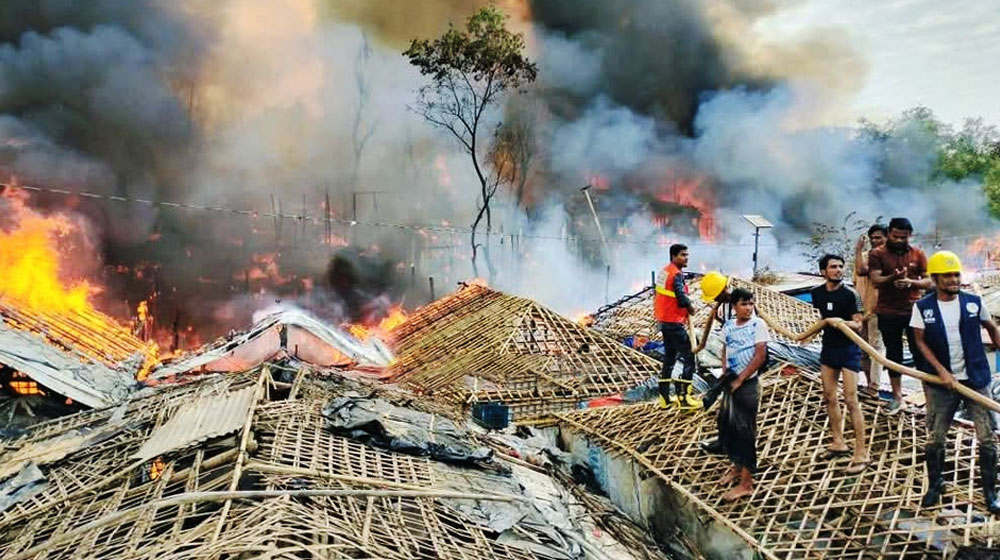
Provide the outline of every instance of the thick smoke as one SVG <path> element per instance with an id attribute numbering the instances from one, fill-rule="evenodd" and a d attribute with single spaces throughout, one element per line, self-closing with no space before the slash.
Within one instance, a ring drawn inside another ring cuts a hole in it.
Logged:
<path id="1" fill-rule="evenodd" d="M 431 275 L 438 296 L 472 275 L 466 232 L 474 213 L 477 189 L 465 155 L 407 108 L 422 80 L 400 53 L 410 38 L 434 36 L 486 3 L 478 0 L 390 1 L 151 0 L 74 2 L 13 0 L 0 5 L 0 180 L 14 175 L 24 184 L 218 208 L 210 211 L 33 194 L 32 203 L 45 209 L 78 212 L 91 220 L 102 254 L 109 299 L 135 304 L 150 295 L 161 324 L 195 325 L 210 335 L 244 324 L 254 310 L 290 298 L 336 321 L 366 318 L 388 303 L 421 304 L 428 295 Z M 541 65 L 539 83 L 503 108 L 505 120 L 527 123 L 535 153 L 526 181 L 494 202 L 494 235 L 483 238 L 498 269 L 497 283 L 569 312 L 588 310 L 648 282 L 650 271 L 663 265 L 668 243 L 685 239 L 692 247 L 694 268 L 711 267 L 744 274 L 749 270 L 753 234 L 739 215 L 760 212 L 778 225 L 762 239 L 763 262 L 775 268 L 806 268 L 794 246 L 814 222 L 838 223 L 852 210 L 865 217 L 908 214 L 923 233 L 935 228 L 957 235 L 987 223 L 977 184 L 926 185 L 935 147 L 920 129 L 887 141 L 860 137 L 854 129 L 828 126 L 865 75 L 862 59 L 829 30 L 812 30 L 780 44 L 759 33 L 757 23 L 783 7 L 775 0 L 506 1 L 498 3 L 512 14 L 512 26 L 526 33 L 531 57 Z M 589 183 L 608 241 L 601 244 L 581 188 Z M 711 244 L 697 236 L 707 227 L 716 235 Z"/>

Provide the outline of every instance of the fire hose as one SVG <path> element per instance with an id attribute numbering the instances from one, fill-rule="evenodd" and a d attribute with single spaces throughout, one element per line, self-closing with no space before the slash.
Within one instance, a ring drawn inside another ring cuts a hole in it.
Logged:
<path id="1" fill-rule="evenodd" d="M 816 336 L 825 326 L 830 326 L 842 332 L 862 349 L 869 357 L 888 369 L 917 379 L 923 382 L 944 386 L 944 382 L 939 376 L 926 373 L 890 360 L 880 353 L 865 340 L 842 319 L 838 318 L 821 319 L 800 334 L 793 333 L 778 323 L 758 308 L 756 313 L 772 330 L 785 337 L 796 342 L 801 342 Z M 963 396 L 996 412 L 1000 412 L 1000 403 L 962 384 L 957 384 L 951 389 Z M 704 348 L 704 340 L 696 352 Z"/>

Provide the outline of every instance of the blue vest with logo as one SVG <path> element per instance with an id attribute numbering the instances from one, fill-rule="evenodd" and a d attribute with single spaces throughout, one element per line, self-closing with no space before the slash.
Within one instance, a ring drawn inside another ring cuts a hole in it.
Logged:
<path id="1" fill-rule="evenodd" d="M 982 343 L 980 313 L 982 302 L 978 296 L 963 291 L 959 291 L 960 317 L 959 327 L 968 379 L 967 385 L 980 390 L 990 384 L 991 378 L 990 366 Z M 936 293 L 932 292 L 917 301 L 916 305 L 924 320 L 924 340 L 940 363 L 950 370 L 951 361 L 946 333 L 937 299 Z M 920 365 L 923 371 L 933 374 L 937 374 L 924 359 Z"/>

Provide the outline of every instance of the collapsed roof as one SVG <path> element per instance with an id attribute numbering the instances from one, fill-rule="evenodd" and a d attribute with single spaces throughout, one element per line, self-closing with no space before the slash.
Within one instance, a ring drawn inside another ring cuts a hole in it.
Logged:
<path id="1" fill-rule="evenodd" d="M 0 301 L 0 363 L 21 372 L 54 391 L 90 407 L 105 407 L 124 397 L 135 383 L 136 374 L 155 360 L 155 346 L 138 339 L 112 319 L 99 313 L 89 312 L 58 315 L 32 311 Z"/>
<path id="2" fill-rule="evenodd" d="M 11 560 L 77 558 L 82 550 L 90 557 L 165 560 L 250 557 L 295 558 L 462 558 L 573 559 L 581 557 L 667 559 L 644 533 L 610 508 L 593 506 L 596 497 L 588 497 L 584 508 L 535 466 L 493 451 L 499 444 L 460 424 L 385 400 L 385 387 L 373 398 L 367 388 L 336 380 L 334 376 L 293 362 L 265 366 L 240 374 L 195 376 L 187 385 L 160 385 L 113 409 L 80 413 L 34 427 L 25 438 L 0 443 L 0 556 Z M 430 456 L 388 450 L 354 432 L 405 439 L 412 445 L 440 444 L 447 436 L 453 448 L 474 448 L 478 463 L 453 465 Z M 345 424 L 340 414 L 344 402 L 360 405 L 356 424 Z M 417 436 L 416 419 L 435 442 Z M 413 396 L 398 395 L 395 403 Z"/>
<path id="3" fill-rule="evenodd" d="M 582 326 L 529 299 L 507 294 L 477 285 L 467 286 L 416 311 L 401 325 L 392 331 L 391 342 L 398 358 L 391 368 L 394 380 L 403 386 L 461 408 L 473 403 L 502 403 L 509 408 L 514 420 L 523 421 L 555 411 L 572 409 L 587 400 L 620 392 L 644 383 L 659 372 L 660 363 L 594 330 Z"/>

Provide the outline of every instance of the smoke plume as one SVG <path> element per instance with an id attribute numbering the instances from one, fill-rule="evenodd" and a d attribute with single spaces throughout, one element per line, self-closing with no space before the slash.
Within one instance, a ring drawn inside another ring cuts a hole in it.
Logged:
<path id="1" fill-rule="evenodd" d="M 244 324 L 254 311 L 279 299 L 291 299 L 332 320 L 365 320 L 389 304 L 419 305 L 428 299 L 432 276 L 438 296 L 470 277 L 468 234 L 479 191 L 465 154 L 407 108 L 423 80 L 400 53 L 411 38 L 435 36 L 487 2 L 468 0 L 422 2 L 289 0 L 155 0 L 72 2 L 12 0 L 0 5 L 0 179 L 52 189 L 92 192 L 115 200 L 32 192 L 30 202 L 40 210 L 84 216 L 101 260 L 107 307 L 122 315 L 146 298 L 161 324 L 191 326 L 207 337 Z M 928 185 L 935 148 L 919 129 L 893 139 L 869 139 L 835 123 L 845 100 L 864 82 L 865 63 L 834 30 L 807 30 L 794 40 L 775 41 L 759 32 L 759 22 L 784 8 L 778 0 L 637 0 L 605 1 L 505 0 L 513 28 L 526 34 L 530 57 L 540 64 L 539 82 L 498 110 L 497 117 L 523 127 L 530 137 L 531 163 L 524 177 L 495 201 L 493 235 L 484 238 L 499 272 L 496 283 L 569 312 L 585 311 L 649 282 L 649 271 L 662 267 L 669 242 L 686 240 L 692 248 L 693 267 L 747 273 L 753 236 L 739 215 L 760 212 L 777 225 L 762 241 L 764 262 L 776 268 L 806 268 L 793 247 L 814 222 L 837 223 L 854 210 L 864 217 L 908 215 L 924 233 L 934 228 L 957 235 L 989 224 L 976 183 Z M 581 188 L 588 184 L 602 228 L 603 242 Z"/>

